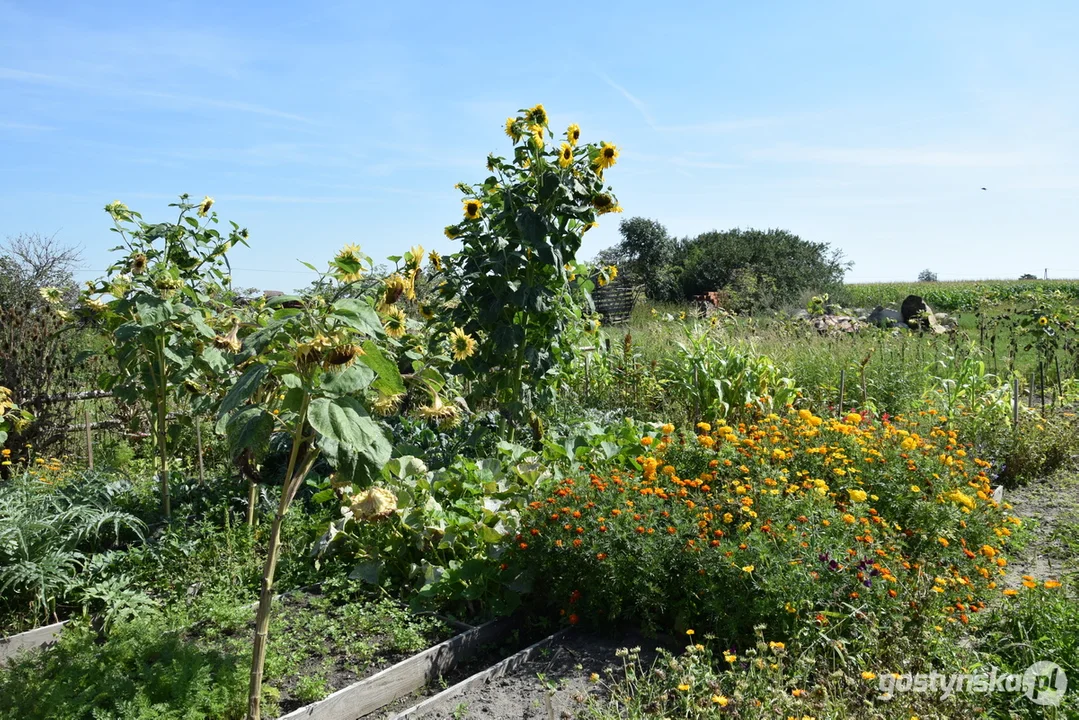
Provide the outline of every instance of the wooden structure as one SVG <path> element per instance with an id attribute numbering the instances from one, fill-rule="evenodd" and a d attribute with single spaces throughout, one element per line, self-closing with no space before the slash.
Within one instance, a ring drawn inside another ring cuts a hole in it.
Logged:
<path id="1" fill-rule="evenodd" d="M 592 297 L 596 310 L 602 317 L 602 324 L 607 325 L 622 324 L 628 322 L 640 292 L 641 288 L 632 284 L 620 276 L 605 286 L 595 288 L 592 293 Z"/>

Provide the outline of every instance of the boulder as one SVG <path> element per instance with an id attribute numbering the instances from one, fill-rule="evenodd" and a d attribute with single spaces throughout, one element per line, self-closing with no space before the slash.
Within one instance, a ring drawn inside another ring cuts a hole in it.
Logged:
<path id="1" fill-rule="evenodd" d="M 903 316 L 899 311 L 881 306 L 877 306 L 866 318 L 866 322 L 873 325 L 886 328 L 894 327 L 903 321 Z"/>
<path id="2" fill-rule="evenodd" d="M 914 328 L 928 329 L 935 324 L 934 315 L 931 309 L 920 296 L 914 295 L 909 295 L 904 300 L 901 306 L 901 319 L 903 323 L 909 327 Z"/>

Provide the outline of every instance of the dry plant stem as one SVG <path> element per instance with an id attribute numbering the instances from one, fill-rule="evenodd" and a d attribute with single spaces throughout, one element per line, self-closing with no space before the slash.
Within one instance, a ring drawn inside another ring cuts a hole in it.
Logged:
<path id="1" fill-rule="evenodd" d="M 303 433 L 310 398 L 305 395 L 293 436 L 293 442 L 279 506 L 271 528 L 268 551 L 263 572 L 255 629 L 249 690 L 249 703 L 247 720 L 260 720 L 261 689 L 267 644 L 270 615 L 272 607 L 274 575 L 279 554 L 281 529 L 285 515 L 300 483 L 313 465 L 318 453 L 312 449 L 307 451 L 302 463 L 298 463 L 301 453 L 301 448 L 304 442 Z"/>

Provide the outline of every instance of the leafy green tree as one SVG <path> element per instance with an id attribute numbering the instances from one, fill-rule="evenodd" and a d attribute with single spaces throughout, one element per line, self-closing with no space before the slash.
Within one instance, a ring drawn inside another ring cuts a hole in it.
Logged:
<path id="1" fill-rule="evenodd" d="M 918 278 L 918 282 L 937 282 L 938 278 L 937 274 L 928 269 L 925 269 L 919 273 Z"/>
<path id="2" fill-rule="evenodd" d="M 754 309 L 776 308 L 794 303 L 807 291 L 827 291 L 841 283 L 844 274 L 851 264 L 844 262 L 842 252 L 824 243 L 807 241 L 785 230 L 734 229 L 729 231 L 704 233 L 684 243 L 684 269 L 681 276 L 682 287 L 686 297 L 718 290 L 732 291 L 746 297 L 755 297 L 762 306 Z"/>
<path id="3" fill-rule="evenodd" d="M 658 221 L 640 217 L 621 220 L 619 228 L 622 239 L 618 244 L 601 252 L 597 258 L 601 263 L 614 265 L 633 282 L 643 284 L 646 295 L 653 300 L 672 301 L 681 298 L 681 290 L 678 279 L 682 267 L 676 262 L 679 244 Z"/>

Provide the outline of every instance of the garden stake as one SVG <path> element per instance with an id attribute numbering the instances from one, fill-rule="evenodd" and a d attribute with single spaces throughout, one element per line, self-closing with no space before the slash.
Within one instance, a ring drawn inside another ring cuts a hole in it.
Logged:
<path id="1" fill-rule="evenodd" d="M 1044 362 L 1039 362 L 1039 369 L 1041 384 L 1041 405 L 1042 415 L 1045 416 L 1045 405 L 1046 407 L 1045 398 L 1046 394 L 1045 377 Z"/>
<path id="2" fill-rule="evenodd" d="M 203 455 L 203 449 L 199 419 L 196 416 L 195 421 L 197 456 L 199 475 L 199 483 L 204 485 L 205 481 Z"/>
<path id="3" fill-rule="evenodd" d="M 92 441 L 91 422 L 89 408 L 84 408 L 85 426 L 87 449 L 87 456 L 88 468 L 91 472 L 94 470 L 93 447 Z"/>
<path id="4" fill-rule="evenodd" d="M 1033 408 L 1034 406 L 1034 392 L 1035 388 L 1036 376 L 1032 370 L 1030 381 L 1029 390 L 1029 396 L 1028 407 Z"/>
<path id="5" fill-rule="evenodd" d="M 1013 377 L 1012 420 L 1013 418 L 1013 429 L 1018 427 L 1019 407 L 1019 381 L 1018 377 Z"/>
<path id="6" fill-rule="evenodd" d="M 843 413 L 844 400 L 845 392 L 845 369 L 841 369 L 839 403 L 838 412 L 841 417 Z"/>

